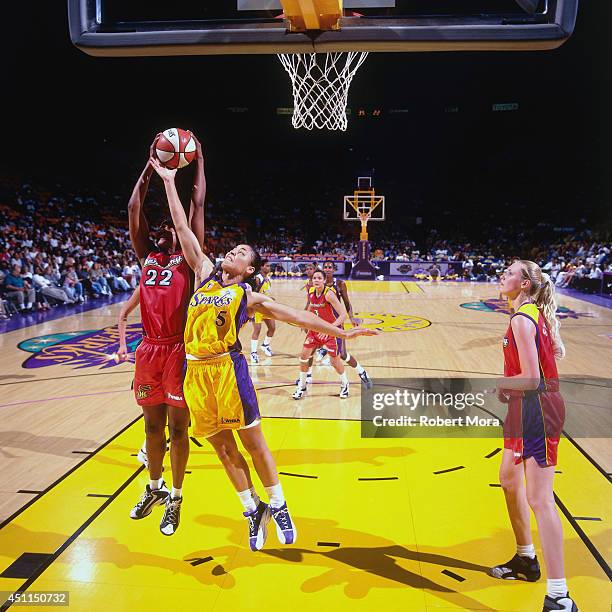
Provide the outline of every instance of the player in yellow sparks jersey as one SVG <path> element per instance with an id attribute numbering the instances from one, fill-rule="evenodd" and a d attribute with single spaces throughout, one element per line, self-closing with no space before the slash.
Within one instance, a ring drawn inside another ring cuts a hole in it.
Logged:
<path id="1" fill-rule="evenodd" d="M 271 340 L 275 333 L 276 325 L 273 319 L 264 318 L 261 314 L 255 313 L 253 319 L 253 332 L 251 338 L 251 364 L 259 364 L 259 357 L 257 353 L 258 347 L 258 341 L 263 321 L 267 329 L 266 335 L 262 344 L 262 350 L 267 357 L 272 357 Z M 255 277 L 255 291 L 265 295 L 269 295 L 271 290 L 270 274 L 271 270 L 270 264 L 267 260 L 263 260 L 260 271 Z"/>
<path id="2" fill-rule="evenodd" d="M 174 183 L 175 170 L 166 169 L 154 158 L 151 162 L 163 181 L 176 231 L 186 260 L 195 273 L 197 288 L 189 304 L 185 335 L 187 367 L 183 390 L 190 411 L 194 435 L 206 437 L 215 450 L 240 498 L 249 527 L 249 542 L 251 550 L 256 551 L 263 547 L 267 534 L 267 523 L 273 519 L 280 543 L 291 544 L 296 540 L 296 530 L 285 501 L 275 462 L 269 450 L 261 428 L 257 394 L 251 380 L 238 336 L 240 329 L 254 312 L 269 318 L 283 321 L 336 337 L 348 338 L 364 335 L 377 335 L 375 331 L 359 328 L 343 330 L 324 321 L 311 312 L 294 309 L 273 300 L 268 296 L 251 291 L 251 284 L 262 260 L 250 245 L 241 244 L 229 251 L 217 270 L 206 256 L 189 226 Z M 247 463 L 236 444 L 233 430 L 236 430 L 269 497 L 269 505 L 260 500 L 253 485 Z"/>

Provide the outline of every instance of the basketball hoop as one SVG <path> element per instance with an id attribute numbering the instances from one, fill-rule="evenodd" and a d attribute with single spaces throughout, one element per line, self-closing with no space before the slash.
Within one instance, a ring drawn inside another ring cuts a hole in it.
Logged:
<path id="1" fill-rule="evenodd" d="M 367 57 L 368 52 L 335 52 L 322 54 L 311 53 L 277 54 L 292 82 L 294 108 L 292 123 L 294 128 L 341 130 L 347 130 L 347 117 L 346 112 L 349 87 L 356 72 Z"/>

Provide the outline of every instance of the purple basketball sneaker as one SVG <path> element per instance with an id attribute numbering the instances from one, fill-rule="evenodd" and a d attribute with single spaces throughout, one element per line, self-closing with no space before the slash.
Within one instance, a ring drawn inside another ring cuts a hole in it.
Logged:
<path id="1" fill-rule="evenodd" d="M 277 534 L 279 541 L 283 544 L 294 544 L 297 538 L 297 530 L 288 510 L 286 502 L 281 507 L 277 508 L 270 506 L 270 512 L 276 526 Z"/>
<path id="2" fill-rule="evenodd" d="M 250 549 L 255 552 L 262 549 L 265 543 L 267 536 L 267 524 L 270 520 L 270 510 L 268 505 L 261 501 L 258 506 L 254 511 L 242 513 L 247 518 L 249 525 L 249 541 Z"/>

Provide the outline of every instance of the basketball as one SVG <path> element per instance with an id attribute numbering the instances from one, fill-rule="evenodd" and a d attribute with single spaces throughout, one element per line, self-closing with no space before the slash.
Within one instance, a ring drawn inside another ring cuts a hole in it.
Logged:
<path id="1" fill-rule="evenodd" d="M 178 128 L 171 128 L 162 132 L 156 143 L 155 148 L 157 157 L 164 166 L 171 169 L 182 168 L 192 162 L 196 155 L 196 145 L 192 134 L 189 130 L 185 130 Z"/>

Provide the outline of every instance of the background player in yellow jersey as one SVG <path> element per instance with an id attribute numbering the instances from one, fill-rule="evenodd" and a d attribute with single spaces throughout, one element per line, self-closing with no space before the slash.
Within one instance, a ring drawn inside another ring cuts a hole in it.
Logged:
<path id="1" fill-rule="evenodd" d="M 312 277 L 314 273 L 317 268 L 316 264 L 310 262 L 305 265 L 306 282 L 301 288 L 302 290 L 306 290 L 307 296 L 309 290 L 313 285 L 312 281 Z"/>
<path id="2" fill-rule="evenodd" d="M 186 260 L 195 273 L 196 290 L 189 304 L 185 334 L 185 347 L 187 358 L 187 370 L 184 383 L 184 394 L 192 417 L 193 435 L 207 438 L 215 450 L 244 507 L 244 516 L 248 519 L 250 548 L 254 551 L 263 548 L 267 533 L 267 523 L 273 519 L 280 542 L 288 544 L 295 542 L 296 530 L 288 510 L 273 457 L 269 450 L 261 428 L 257 394 L 249 375 L 247 361 L 242 353 L 238 333 L 253 312 L 257 312 L 269 318 L 295 324 L 323 334 L 346 338 L 364 335 L 377 335 L 375 331 L 358 328 L 342 330 L 322 320 L 311 312 L 290 308 L 260 293 L 252 292 L 250 284 L 261 263 L 259 255 L 249 245 L 239 244 L 229 252 L 216 270 L 190 228 L 174 182 L 175 170 L 169 170 L 153 159 L 151 163 L 163 181 L 176 231 Z M 233 430 L 237 432 L 269 497 L 269 505 L 260 500 L 253 485 L 247 463 L 237 446 Z"/>
<path id="3" fill-rule="evenodd" d="M 261 332 L 262 322 L 266 322 L 267 332 L 262 345 L 262 350 L 267 357 L 272 357 L 271 344 L 271 340 L 275 333 L 276 325 L 274 320 L 265 318 L 260 313 L 255 313 L 253 319 L 253 332 L 251 338 L 251 364 L 259 364 L 258 347 L 258 340 Z M 254 290 L 264 295 L 269 295 L 271 290 L 271 285 L 270 274 L 271 270 L 270 263 L 266 260 L 262 260 L 261 268 L 255 278 L 255 285 Z"/>

